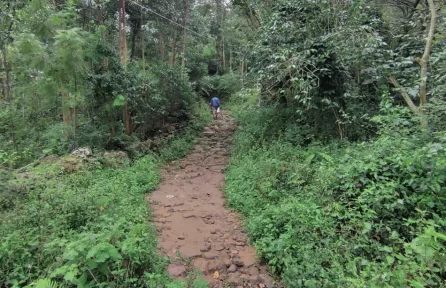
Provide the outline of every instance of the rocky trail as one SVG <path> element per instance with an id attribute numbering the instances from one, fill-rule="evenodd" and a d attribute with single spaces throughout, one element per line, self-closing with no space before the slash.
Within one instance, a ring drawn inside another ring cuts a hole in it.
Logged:
<path id="1" fill-rule="evenodd" d="M 172 260 L 167 269 L 172 278 L 183 279 L 189 271 L 200 270 L 203 274 L 203 278 L 208 281 L 211 287 L 255 287 L 266 288 L 279 287 L 269 275 L 266 266 L 260 264 L 256 257 L 255 250 L 247 244 L 247 236 L 240 222 L 239 216 L 226 208 L 222 190 L 224 183 L 223 169 L 229 160 L 228 152 L 233 134 L 236 128 L 234 121 L 227 112 L 223 111 L 216 120 L 205 129 L 202 138 L 196 140 L 196 145 L 187 157 L 166 167 L 163 176 L 163 181 L 159 188 L 148 196 L 152 209 L 155 223 L 158 229 L 159 245 L 162 252 Z"/>

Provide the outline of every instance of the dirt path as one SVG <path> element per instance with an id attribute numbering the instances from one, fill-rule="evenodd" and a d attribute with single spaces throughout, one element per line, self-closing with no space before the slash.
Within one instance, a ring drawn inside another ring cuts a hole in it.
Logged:
<path id="1" fill-rule="evenodd" d="M 204 274 L 204 279 L 210 282 L 210 287 L 276 287 L 272 278 L 268 275 L 266 267 L 259 264 L 256 258 L 254 249 L 247 245 L 247 238 L 246 234 L 241 226 L 239 216 L 225 208 L 225 200 L 221 191 L 224 184 L 224 175 L 222 171 L 228 161 L 227 151 L 230 145 L 232 135 L 236 127 L 233 120 L 227 112 L 221 112 L 218 119 L 206 128 L 203 134 L 203 138 L 197 139 L 197 143 L 190 155 L 176 164 L 169 165 L 164 172 L 164 180 L 158 189 L 149 196 L 154 216 L 154 220 L 159 232 L 160 250 L 174 262 L 168 266 L 169 274 L 174 278 L 181 279 L 188 271 L 199 270 Z"/>

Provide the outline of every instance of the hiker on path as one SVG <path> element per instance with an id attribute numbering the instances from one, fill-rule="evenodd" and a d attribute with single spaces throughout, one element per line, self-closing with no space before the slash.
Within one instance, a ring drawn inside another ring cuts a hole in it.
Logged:
<path id="1" fill-rule="evenodd" d="M 216 120 L 219 112 L 220 112 L 220 99 L 217 97 L 213 97 L 211 100 L 209 105 L 213 115 L 213 119 Z"/>

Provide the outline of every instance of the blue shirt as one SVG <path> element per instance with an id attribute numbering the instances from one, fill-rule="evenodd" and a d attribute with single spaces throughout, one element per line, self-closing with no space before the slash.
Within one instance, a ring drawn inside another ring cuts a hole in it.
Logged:
<path id="1" fill-rule="evenodd" d="M 215 97 L 211 99 L 211 106 L 214 107 L 220 107 L 220 100 L 216 97 Z"/>

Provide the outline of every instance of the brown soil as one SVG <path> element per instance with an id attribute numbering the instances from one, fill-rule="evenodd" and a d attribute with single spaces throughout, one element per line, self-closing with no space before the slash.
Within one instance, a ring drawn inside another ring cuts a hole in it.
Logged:
<path id="1" fill-rule="evenodd" d="M 178 162 L 170 164 L 164 171 L 164 180 L 159 189 L 152 193 L 149 198 L 154 216 L 154 221 L 159 231 L 159 245 L 162 252 L 171 259 L 172 263 L 168 267 L 168 272 L 172 278 L 181 279 L 189 272 L 195 270 L 201 271 L 205 280 L 209 281 L 211 287 L 278 287 L 269 275 L 265 266 L 261 265 L 256 257 L 255 250 L 247 244 L 247 236 L 240 222 L 239 216 L 225 207 L 225 200 L 221 191 L 224 184 L 224 178 L 223 169 L 228 161 L 228 151 L 233 133 L 237 127 L 227 111 L 220 113 L 219 118 L 206 128 L 203 133 L 203 138 L 197 139 L 197 143 L 190 155 Z"/>

